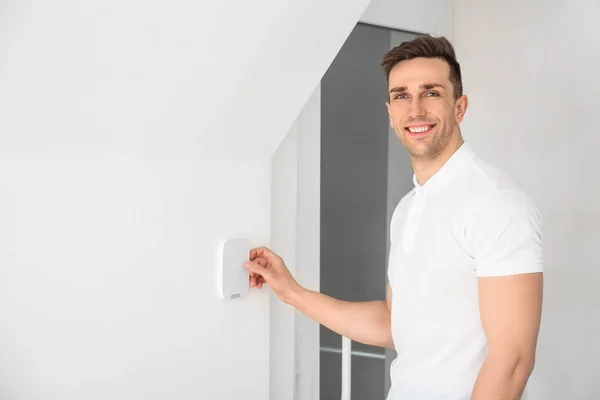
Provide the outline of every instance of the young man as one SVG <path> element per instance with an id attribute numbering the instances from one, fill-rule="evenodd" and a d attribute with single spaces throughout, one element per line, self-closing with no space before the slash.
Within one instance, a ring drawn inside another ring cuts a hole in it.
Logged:
<path id="1" fill-rule="evenodd" d="M 390 400 L 519 400 L 534 366 L 542 303 L 542 244 L 539 213 L 532 202 L 508 176 L 478 158 L 462 137 L 460 128 L 469 100 L 463 94 L 460 69 L 452 45 L 444 38 L 423 36 L 395 47 L 384 56 L 382 66 L 388 78 L 389 101 L 387 105 L 391 126 L 411 157 L 414 173 L 415 188 L 400 201 L 391 220 L 391 247 L 388 272 L 389 282 L 386 300 L 358 303 L 344 302 L 303 288 L 292 277 L 281 258 L 267 248 L 254 249 L 246 266 L 250 272 L 251 285 L 260 288 L 267 282 L 279 298 L 328 328 L 357 342 L 394 348 L 398 354 L 391 367 Z"/>

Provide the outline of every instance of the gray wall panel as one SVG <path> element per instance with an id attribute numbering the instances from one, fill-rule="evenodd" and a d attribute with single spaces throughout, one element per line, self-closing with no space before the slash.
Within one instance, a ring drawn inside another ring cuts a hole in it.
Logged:
<path id="1" fill-rule="evenodd" d="M 322 80 L 321 91 L 321 269 L 320 291 L 341 300 L 356 301 L 384 300 L 387 282 L 387 260 L 389 249 L 389 218 L 399 199 L 410 190 L 412 183 L 412 168 L 406 153 L 390 131 L 386 107 L 386 81 L 379 64 L 382 57 L 402 35 L 408 35 L 373 26 L 358 24 L 349 37 Z M 353 350 L 380 355 L 380 359 L 353 356 L 352 384 L 352 400 L 385 398 L 389 385 L 389 362 L 395 354 L 380 348 L 353 343 Z M 320 374 L 321 400 L 339 399 L 341 387 L 341 356 L 321 351 Z M 341 337 L 325 327 L 321 327 L 321 347 L 341 349 Z"/>

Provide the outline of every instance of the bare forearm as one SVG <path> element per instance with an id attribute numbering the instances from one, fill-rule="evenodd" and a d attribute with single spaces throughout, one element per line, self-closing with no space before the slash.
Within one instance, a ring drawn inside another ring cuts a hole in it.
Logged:
<path id="1" fill-rule="evenodd" d="M 521 360 L 504 360 L 488 357 L 481 369 L 476 382 L 472 395 L 471 400 L 520 400 L 532 370 L 531 363 Z"/>
<path id="2" fill-rule="evenodd" d="M 301 288 L 289 296 L 286 302 L 322 325 L 341 335 L 360 343 L 383 347 L 393 348 L 391 334 L 390 313 L 385 301 L 355 302 L 342 301 L 320 293 Z"/>

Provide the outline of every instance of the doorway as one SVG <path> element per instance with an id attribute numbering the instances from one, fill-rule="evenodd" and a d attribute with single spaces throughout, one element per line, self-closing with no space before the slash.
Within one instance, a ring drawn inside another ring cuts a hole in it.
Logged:
<path id="1" fill-rule="evenodd" d="M 355 27 L 321 81 L 321 161 L 320 292 L 345 301 L 384 300 L 387 286 L 387 261 L 389 249 L 389 225 L 392 214 L 400 199 L 413 188 L 413 172 L 409 157 L 390 127 L 385 103 L 387 99 L 387 86 L 384 74 L 379 65 L 381 59 L 388 50 L 404 41 L 416 38 L 415 34 L 359 23 Z M 353 400 L 384 400 L 389 389 L 389 366 L 395 355 L 392 350 L 352 343 L 352 385 L 351 396 Z M 342 337 L 321 325 L 320 333 L 320 400 L 339 400 L 341 396 L 341 359 Z"/>

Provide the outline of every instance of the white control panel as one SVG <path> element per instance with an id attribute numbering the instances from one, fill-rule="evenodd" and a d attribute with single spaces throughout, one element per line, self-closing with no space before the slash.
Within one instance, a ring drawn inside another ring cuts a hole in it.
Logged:
<path id="1" fill-rule="evenodd" d="M 218 266 L 218 291 L 221 298 L 226 299 L 232 299 L 244 297 L 249 293 L 250 286 L 249 283 L 249 274 L 244 265 L 248 260 L 250 250 L 248 241 L 241 239 L 231 239 L 225 241 L 220 244 Z"/>

